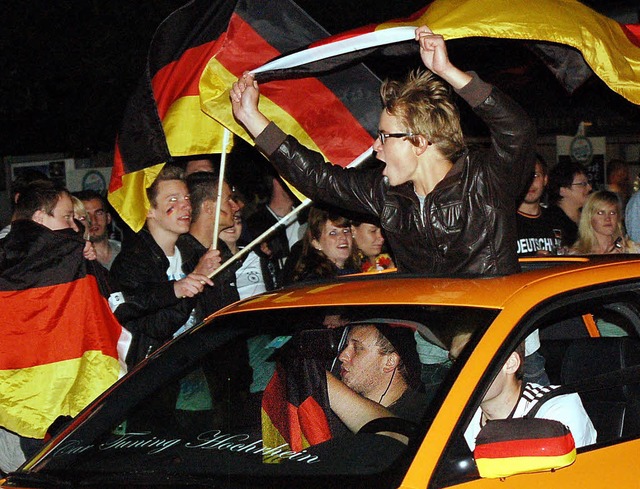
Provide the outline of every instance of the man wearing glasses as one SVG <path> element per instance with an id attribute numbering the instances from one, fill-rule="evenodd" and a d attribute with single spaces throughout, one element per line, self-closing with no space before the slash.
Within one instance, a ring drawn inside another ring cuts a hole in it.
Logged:
<path id="1" fill-rule="evenodd" d="M 554 227 L 560 230 L 562 248 L 561 252 L 571 247 L 576 241 L 578 234 L 578 226 L 582 208 L 592 188 L 589 178 L 584 167 L 579 163 L 571 161 L 557 163 L 550 172 L 548 189 L 550 206 L 548 214 L 553 223 Z"/>
<path id="2" fill-rule="evenodd" d="M 232 87 L 231 98 L 234 115 L 255 139 L 257 147 L 268 156 L 281 175 L 308 197 L 358 212 L 376 215 L 380 220 L 399 271 L 419 273 L 473 273 L 506 274 L 518 271 L 515 212 L 518 197 L 525 189 L 533 169 L 535 128 L 523 110 L 502 93 L 473 74 L 461 71 L 450 62 L 443 38 L 424 26 L 415 30 L 422 60 L 428 71 L 411 73 L 404 83 L 386 81 L 381 90 L 384 109 L 380 117 L 378 136 L 373 146 L 377 159 L 385 163 L 384 167 L 368 170 L 347 170 L 325 163 L 320 155 L 302 146 L 267 119 L 258 109 L 259 89 L 252 75 L 246 72 Z M 465 147 L 457 108 L 451 99 L 450 86 L 466 101 L 490 128 L 492 146 L 483 150 L 471 150 Z"/>

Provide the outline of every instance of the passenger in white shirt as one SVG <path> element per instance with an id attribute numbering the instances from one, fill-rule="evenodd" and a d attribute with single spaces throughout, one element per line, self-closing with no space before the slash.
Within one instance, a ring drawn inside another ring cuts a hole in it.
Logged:
<path id="1" fill-rule="evenodd" d="M 464 437 L 472 451 L 475 447 L 475 441 L 478 434 L 487 421 L 523 417 L 537 404 L 539 398 L 554 387 L 543 387 L 537 384 L 522 382 L 523 369 L 524 343 L 511 354 L 492 383 L 465 432 Z M 545 401 L 534 417 L 559 421 L 569 428 L 575 441 L 576 447 L 580 447 L 596 443 L 597 432 L 583 406 L 579 394 L 574 393 L 555 396 Z"/>

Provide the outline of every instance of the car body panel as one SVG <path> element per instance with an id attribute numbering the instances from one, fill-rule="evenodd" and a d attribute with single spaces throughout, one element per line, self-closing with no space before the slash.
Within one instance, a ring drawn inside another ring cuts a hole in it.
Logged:
<path id="1" fill-rule="evenodd" d="M 640 260 L 636 257 L 619 255 L 615 257 L 599 257 L 543 260 L 558 265 L 551 268 L 538 268 L 518 274 L 502 277 L 448 278 L 401 277 L 390 274 L 346 278 L 335 283 L 313 284 L 260 295 L 231 305 L 213 314 L 213 318 L 232 317 L 237 314 L 290 309 L 298 307 L 368 305 L 440 305 L 466 307 L 478 307 L 495 310 L 498 315 L 470 352 L 455 381 L 445 396 L 399 487 L 416 489 L 428 487 L 453 434 L 460 431 L 463 414 L 471 404 L 475 406 L 481 393 L 477 390 L 495 364 L 504 356 L 515 326 L 551 301 L 579 292 L 597 289 L 599 285 L 622 283 L 640 279 Z M 504 479 L 479 479 L 455 485 L 461 487 L 533 487 L 555 488 L 579 486 L 583 489 L 609 487 L 640 487 L 640 463 L 637 456 L 640 451 L 640 439 L 580 450 L 573 466 L 552 472 L 518 475 Z M 90 406 L 71 426 L 99 413 Z M 158 353 L 141 364 L 133 371 L 143 369 Z M 532 259 L 526 262 L 534 265 L 543 261 Z M 37 463 L 35 459 L 24 467 L 33 467 Z M 602 474 L 608 474 L 609 480 L 602 480 Z M 115 385 L 105 396 L 117 389 Z"/>
<path id="2" fill-rule="evenodd" d="M 629 454 L 640 454 L 640 440 L 634 440 L 628 442 L 579 454 L 574 464 L 561 470 L 518 475 L 501 479 L 480 479 L 452 486 L 461 489 L 505 489 L 576 488 L 585 489 L 609 487 L 614 488 L 640 488 L 640 462 Z M 425 489 L 424 481 L 412 478 L 408 475 L 401 486 L 402 489 Z M 603 474 L 608 474 L 607 478 L 603 479 Z M 614 474 L 612 478 L 609 474 Z"/>

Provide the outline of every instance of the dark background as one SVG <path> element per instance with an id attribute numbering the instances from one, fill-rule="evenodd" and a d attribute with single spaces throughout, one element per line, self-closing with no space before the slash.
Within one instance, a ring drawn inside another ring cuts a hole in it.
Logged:
<path id="1" fill-rule="evenodd" d="M 142 70 L 149 42 L 157 25 L 172 11 L 184 4 L 184 0 L 3 0 L 3 25 L 0 36 L 0 156 L 60 152 L 79 157 L 112 150 L 126 101 Z M 589 134 L 600 135 L 640 132 L 640 109 L 609 89 L 594 76 L 572 95 L 568 95 L 546 68 L 521 42 L 480 40 L 453 41 L 448 45 L 452 59 L 463 68 L 476 70 L 486 79 L 498 85 L 519 101 L 536 118 L 541 134 L 574 133 L 581 119 L 594 122 Z M 299 4 L 314 18 L 332 33 L 408 15 L 425 6 L 427 1 L 299 0 Z M 627 22 L 638 22 L 638 0 L 584 0 L 586 4 Z M 372 58 L 367 63 L 380 78 L 401 76 L 419 63 L 417 56 L 390 59 Z M 464 118 L 466 132 L 473 135 L 482 131 L 471 119 Z"/>

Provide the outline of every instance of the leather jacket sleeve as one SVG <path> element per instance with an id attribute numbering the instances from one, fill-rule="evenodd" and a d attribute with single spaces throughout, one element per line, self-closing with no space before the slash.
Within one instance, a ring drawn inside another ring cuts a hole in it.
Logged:
<path id="1" fill-rule="evenodd" d="M 498 89 L 480 79 L 475 73 L 471 72 L 473 79 L 469 84 L 457 92 L 472 108 L 488 127 L 490 131 L 491 145 L 485 170 L 492 176 L 489 180 L 495 182 L 504 190 L 511 192 L 513 199 L 519 197 L 529 183 L 534 166 L 535 156 L 536 129 L 533 122 L 522 108 L 514 101 Z"/>
<path id="2" fill-rule="evenodd" d="M 325 162 L 323 156 L 299 143 L 294 137 L 284 134 L 273 122 L 255 139 L 256 144 L 268 157 L 281 176 L 307 197 L 315 201 L 321 201 L 366 214 L 379 214 L 382 206 L 384 191 L 388 185 L 386 178 L 377 172 L 365 172 L 354 169 L 347 169 Z"/>

